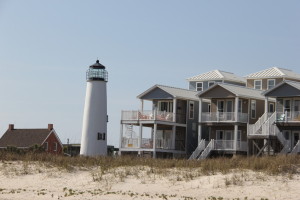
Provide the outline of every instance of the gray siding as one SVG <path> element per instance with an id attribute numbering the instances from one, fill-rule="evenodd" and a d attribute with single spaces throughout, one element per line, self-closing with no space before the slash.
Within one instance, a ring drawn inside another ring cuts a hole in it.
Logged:
<path id="1" fill-rule="evenodd" d="M 202 82 L 203 84 L 203 91 L 207 89 L 208 89 L 208 83 L 214 81 L 216 83 L 222 83 L 223 81 L 221 80 L 210 80 L 208 81 L 193 81 L 189 82 L 189 90 L 193 90 L 196 91 L 196 83 L 198 82 Z M 230 81 L 224 81 L 225 84 L 226 83 L 240 86 L 244 86 L 247 84 L 245 83 L 241 83 Z"/>
<path id="2" fill-rule="evenodd" d="M 189 155 L 195 150 L 198 145 L 198 119 L 199 103 L 198 101 L 194 101 L 194 117 L 193 119 L 189 119 L 189 111 L 188 109 L 187 116 L 187 154 Z M 188 106 L 187 106 L 188 108 L 190 107 Z"/>
<path id="3" fill-rule="evenodd" d="M 268 92 L 265 96 L 272 97 L 287 97 L 300 96 L 300 90 L 297 89 L 287 84 L 284 84 L 280 86 L 272 91 Z"/>
<path id="4" fill-rule="evenodd" d="M 279 98 L 281 99 L 277 99 L 276 106 L 276 111 L 279 112 L 283 112 L 283 99 Z"/>
<path id="5" fill-rule="evenodd" d="M 141 99 L 173 99 L 173 96 L 159 88 L 155 88 L 155 89 L 141 97 Z"/>
<path id="6" fill-rule="evenodd" d="M 226 83 L 240 86 L 246 86 L 246 83 L 239 83 L 231 81 L 224 81 L 224 83 Z"/>

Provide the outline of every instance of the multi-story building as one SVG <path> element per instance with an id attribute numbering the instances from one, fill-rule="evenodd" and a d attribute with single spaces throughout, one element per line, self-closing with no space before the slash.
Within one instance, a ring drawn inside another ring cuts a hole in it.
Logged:
<path id="1" fill-rule="evenodd" d="M 300 153 L 300 141 L 299 143 L 300 135 L 300 82 L 297 82 L 285 80 L 279 84 L 263 93 L 266 98 L 266 102 L 270 98 L 276 98 L 276 109 L 273 113 L 266 110 L 264 115 L 253 125 L 249 125 L 249 132 L 248 136 L 249 140 L 249 153 L 253 155 L 259 155 L 266 151 L 269 154 L 285 153 L 283 154 L 291 153 Z"/>
<path id="2" fill-rule="evenodd" d="M 300 75 L 289 70 L 273 67 L 241 78 L 232 73 L 216 70 L 201 74 L 187 79 L 189 83 L 189 90 L 159 85 L 155 85 L 138 96 L 141 101 L 141 109 L 134 111 L 122 111 L 120 138 L 120 154 L 135 154 L 142 155 L 149 154 L 154 157 L 170 157 L 183 156 L 192 159 L 201 159 L 216 155 L 234 155 L 238 154 L 259 155 L 263 153 L 281 153 L 296 152 L 300 150 L 298 139 L 300 130 L 297 126 L 298 112 L 300 102 L 297 98 L 299 90 L 281 88 L 288 87 L 297 88 L 300 84 Z M 152 108 L 144 111 L 144 104 L 146 100 L 151 102 Z M 292 121 L 287 119 L 294 119 L 290 129 L 286 129 L 286 124 Z M 287 91 L 294 92 L 287 95 Z"/>
<path id="3" fill-rule="evenodd" d="M 138 96 L 141 102 L 140 110 L 128 111 L 122 111 L 121 120 L 120 145 L 119 153 L 126 154 L 150 155 L 154 157 L 176 157 L 185 156 L 195 149 L 197 144 L 198 100 L 196 96 L 197 91 L 192 91 L 185 89 L 176 88 L 167 86 L 155 85 Z M 144 110 L 144 101 L 150 101 L 152 109 L 148 110 Z"/>

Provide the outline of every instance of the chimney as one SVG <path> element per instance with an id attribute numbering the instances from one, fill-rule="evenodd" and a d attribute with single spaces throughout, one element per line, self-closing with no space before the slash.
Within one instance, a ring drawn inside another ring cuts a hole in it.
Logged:
<path id="1" fill-rule="evenodd" d="M 14 130 L 14 124 L 9 124 L 8 130 L 11 130 L 9 131 Z"/>
<path id="2" fill-rule="evenodd" d="M 53 124 L 48 124 L 48 130 L 52 130 L 53 128 Z"/>

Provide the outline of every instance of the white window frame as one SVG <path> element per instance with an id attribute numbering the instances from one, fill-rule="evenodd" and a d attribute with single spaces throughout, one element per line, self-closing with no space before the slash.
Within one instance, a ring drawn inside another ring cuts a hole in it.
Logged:
<path id="1" fill-rule="evenodd" d="M 271 89 L 271 88 L 275 87 L 276 83 L 276 80 L 274 79 L 267 79 L 267 89 Z M 273 87 L 270 88 L 269 80 L 270 81 L 274 81 L 274 83 Z"/>
<path id="2" fill-rule="evenodd" d="M 208 84 L 208 88 L 214 85 L 215 83 L 215 81 L 209 81 Z M 213 85 L 210 85 L 211 84 Z"/>
<path id="3" fill-rule="evenodd" d="M 158 101 L 158 111 L 163 111 L 165 110 L 161 110 L 161 103 L 167 103 L 167 108 L 166 112 L 173 112 L 173 101 Z"/>
<path id="4" fill-rule="evenodd" d="M 203 91 L 204 87 L 203 89 L 203 82 L 196 82 L 196 91 Z M 201 84 L 201 87 L 198 87 L 198 84 Z M 201 90 L 198 90 L 198 88 L 201 88 Z"/>
<path id="5" fill-rule="evenodd" d="M 292 99 L 283 99 L 283 113 L 285 114 L 286 107 L 286 103 L 284 102 L 289 101 L 290 103 L 289 104 L 289 108 L 290 110 L 287 115 L 286 117 L 290 118 L 291 117 L 292 107 Z"/>
<path id="6" fill-rule="evenodd" d="M 57 142 L 54 143 L 54 147 L 53 151 L 57 151 L 58 144 L 57 143 Z"/>
<path id="7" fill-rule="evenodd" d="M 194 119 L 194 114 L 195 106 L 194 101 L 189 101 L 189 119 Z M 192 104 L 192 108 L 191 110 L 191 106 Z"/>
<path id="8" fill-rule="evenodd" d="M 46 146 L 45 149 L 47 152 L 48 150 L 48 144 L 49 146 L 48 142 L 45 142 L 44 145 Z"/>
<path id="9" fill-rule="evenodd" d="M 269 103 L 268 108 L 268 112 L 272 112 L 270 111 L 271 109 L 270 108 L 272 104 L 273 106 L 273 112 L 271 113 L 275 112 L 275 103 Z"/>
<path id="10" fill-rule="evenodd" d="M 256 100 L 251 100 L 250 103 L 250 111 L 251 119 L 256 119 L 256 104 Z M 253 110 L 252 108 L 252 104 L 254 102 L 255 107 Z M 254 109 L 254 117 L 252 116 L 252 112 Z"/>
<path id="11" fill-rule="evenodd" d="M 254 80 L 254 89 L 258 89 L 256 87 L 256 82 L 260 82 L 260 89 L 258 90 L 262 90 L 262 80 Z"/>

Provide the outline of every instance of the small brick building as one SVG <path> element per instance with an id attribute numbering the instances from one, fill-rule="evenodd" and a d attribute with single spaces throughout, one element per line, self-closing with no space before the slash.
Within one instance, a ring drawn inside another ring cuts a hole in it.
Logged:
<path id="1" fill-rule="evenodd" d="M 36 145 L 43 146 L 46 152 L 54 154 L 62 154 L 63 152 L 63 146 L 58 136 L 53 127 L 53 124 L 48 124 L 48 128 L 42 129 L 16 129 L 14 128 L 14 124 L 9 124 L 8 130 L 3 135 L 0 140 L 0 148 L 15 147 L 19 149 L 23 149 L 25 150 Z"/>

